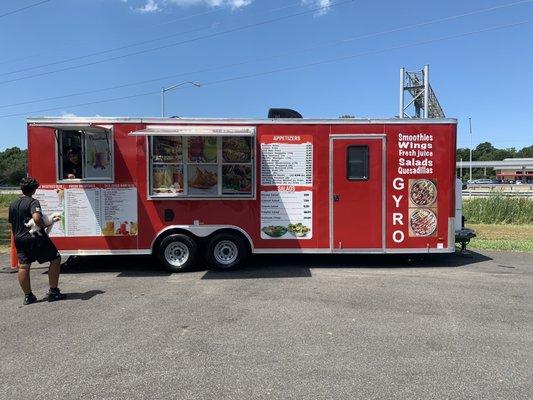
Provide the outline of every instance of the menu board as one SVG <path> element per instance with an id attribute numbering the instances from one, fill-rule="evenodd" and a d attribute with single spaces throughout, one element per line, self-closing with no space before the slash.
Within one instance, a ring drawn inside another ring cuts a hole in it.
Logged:
<path id="1" fill-rule="evenodd" d="M 95 236 L 122 236 L 137 235 L 138 231 L 137 210 L 137 191 L 134 187 L 108 186 L 106 187 L 78 187 L 43 189 L 39 189 L 34 197 L 40 201 L 43 213 L 48 214 L 57 213 L 61 214 L 61 220 L 54 224 L 49 236 L 56 237 L 67 236 L 72 237 Z"/>
<path id="2" fill-rule="evenodd" d="M 275 141 L 271 143 L 261 143 L 261 167 L 262 185 L 287 185 L 312 186 L 312 158 L 313 146 L 311 142 L 301 142 L 301 136 L 293 137 L 299 139 L 297 143 L 282 141 Z M 290 136 L 280 136 L 280 138 L 293 138 Z"/>
<path id="3" fill-rule="evenodd" d="M 57 188 L 59 189 L 47 190 L 38 189 L 34 196 L 35 198 L 39 200 L 43 213 L 50 214 L 56 213 L 62 216 L 61 220 L 55 223 L 49 233 L 50 236 L 65 236 L 65 229 L 64 206 L 65 201 L 64 196 L 64 189 Z"/>
<path id="4" fill-rule="evenodd" d="M 313 137 L 309 135 L 262 135 L 261 141 L 261 239 L 293 239 L 304 240 L 312 238 L 313 192 L 311 188 L 313 184 Z"/>
<path id="5" fill-rule="evenodd" d="M 261 238 L 266 239 L 308 239 L 312 238 L 312 191 L 261 191 Z"/>
<path id="6" fill-rule="evenodd" d="M 65 221 L 66 231 L 68 236 L 101 236 L 101 223 L 100 219 L 101 211 L 100 209 L 101 203 L 99 196 L 100 189 L 69 189 L 65 190 Z"/>

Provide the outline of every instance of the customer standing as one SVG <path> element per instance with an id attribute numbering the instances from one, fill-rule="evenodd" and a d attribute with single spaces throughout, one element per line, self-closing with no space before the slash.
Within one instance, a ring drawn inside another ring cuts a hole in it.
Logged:
<path id="1" fill-rule="evenodd" d="M 48 274 L 50 288 L 46 296 L 48 301 L 53 301 L 65 299 L 66 295 L 61 293 L 58 288 L 58 284 L 60 271 L 60 255 L 57 249 L 44 230 L 46 227 L 42 218 L 42 213 L 39 201 L 32 197 L 40 184 L 34 179 L 30 177 L 26 177 L 21 180 L 20 186 L 23 196 L 11 203 L 9 210 L 9 223 L 10 223 L 17 253 L 19 266 L 18 275 L 19 284 L 25 295 L 23 305 L 34 303 L 38 300 L 32 292 L 31 287 L 30 274 L 29 270 L 32 262 L 36 261 L 40 263 L 50 262 Z M 32 236 L 25 224 L 32 218 L 40 229 L 42 236 Z"/>

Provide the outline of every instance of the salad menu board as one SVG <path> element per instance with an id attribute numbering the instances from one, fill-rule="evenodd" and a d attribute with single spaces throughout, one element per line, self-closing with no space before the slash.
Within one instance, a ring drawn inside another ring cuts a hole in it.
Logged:
<path id="1" fill-rule="evenodd" d="M 309 187 L 313 185 L 313 139 L 311 135 L 262 135 L 261 140 L 261 239 L 298 239 L 303 240 L 312 238 L 313 202 L 313 192 Z"/>
<path id="2" fill-rule="evenodd" d="M 104 187 L 83 187 L 55 188 L 50 189 L 44 188 L 37 191 L 34 197 L 40 201 L 43 213 L 49 214 L 58 212 L 61 216 L 61 221 L 54 225 L 49 236 L 68 236 L 72 237 L 93 236 L 124 236 L 137 235 L 138 231 L 137 210 L 137 191 L 134 187 L 112 186 Z"/>
<path id="3" fill-rule="evenodd" d="M 312 236 L 312 191 L 261 191 L 261 238 L 266 239 L 310 239 Z"/>

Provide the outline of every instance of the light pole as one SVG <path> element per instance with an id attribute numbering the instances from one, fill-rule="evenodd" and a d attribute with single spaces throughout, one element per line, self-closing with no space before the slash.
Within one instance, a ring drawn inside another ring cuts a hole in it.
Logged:
<path id="1" fill-rule="evenodd" d="M 167 87 L 162 87 L 161 90 L 161 117 L 165 117 L 165 97 L 164 99 L 165 92 L 170 91 L 176 88 L 184 85 L 189 84 L 195 87 L 201 87 L 200 83 L 196 83 L 191 81 L 186 81 Z"/>
<path id="2" fill-rule="evenodd" d="M 469 116 L 469 121 L 470 139 L 470 160 L 469 171 L 470 179 L 469 177 L 470 183 L 471 185 L 472 181 L 472 128 L 471 119 Z"/>

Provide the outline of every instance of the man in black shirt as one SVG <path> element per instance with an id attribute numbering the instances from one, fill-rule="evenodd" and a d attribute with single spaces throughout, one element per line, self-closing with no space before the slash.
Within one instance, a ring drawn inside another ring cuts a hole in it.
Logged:
<path id="1" fill-rule="evenodd" d="M 67 158 L 63 165 L 63 174 L 64 179 L 82 179 L 82 164 L 80 155 L 79 150 L 73 148 L 68 150 L 67 154 Z"/>
<path id="2" fill-rule="evenodd" d="M 39 201 L 32 197 L 40 184 L 34 179 L 30 177 L 22 178 L 20 187 L 24 195 L 18 199 L 11 203 L 9 210 L 9 221 L 10 222 L 18 257 L 19 266 L 18 277 L 19 283 L 25 295 L 24 304 L 36 303 L 37 299 L 31 290 L 30 272 L 29 270 L 32 262 L 36 261 L 40 263 L 51 262 L 48 273 L 50 289 L 47 295 L 48 301 L 53 301 L 65 299 L 66 295 L 62 294 L 58 288 L 58 283 L 60 271 L 60 255 L 57 249 L 44 230 L 46 227 L 42 218 L 42 213 Z M 32 218 L 38 227 L 42 228 L 42 236 L 32 236 L 25 224 Z"/>

